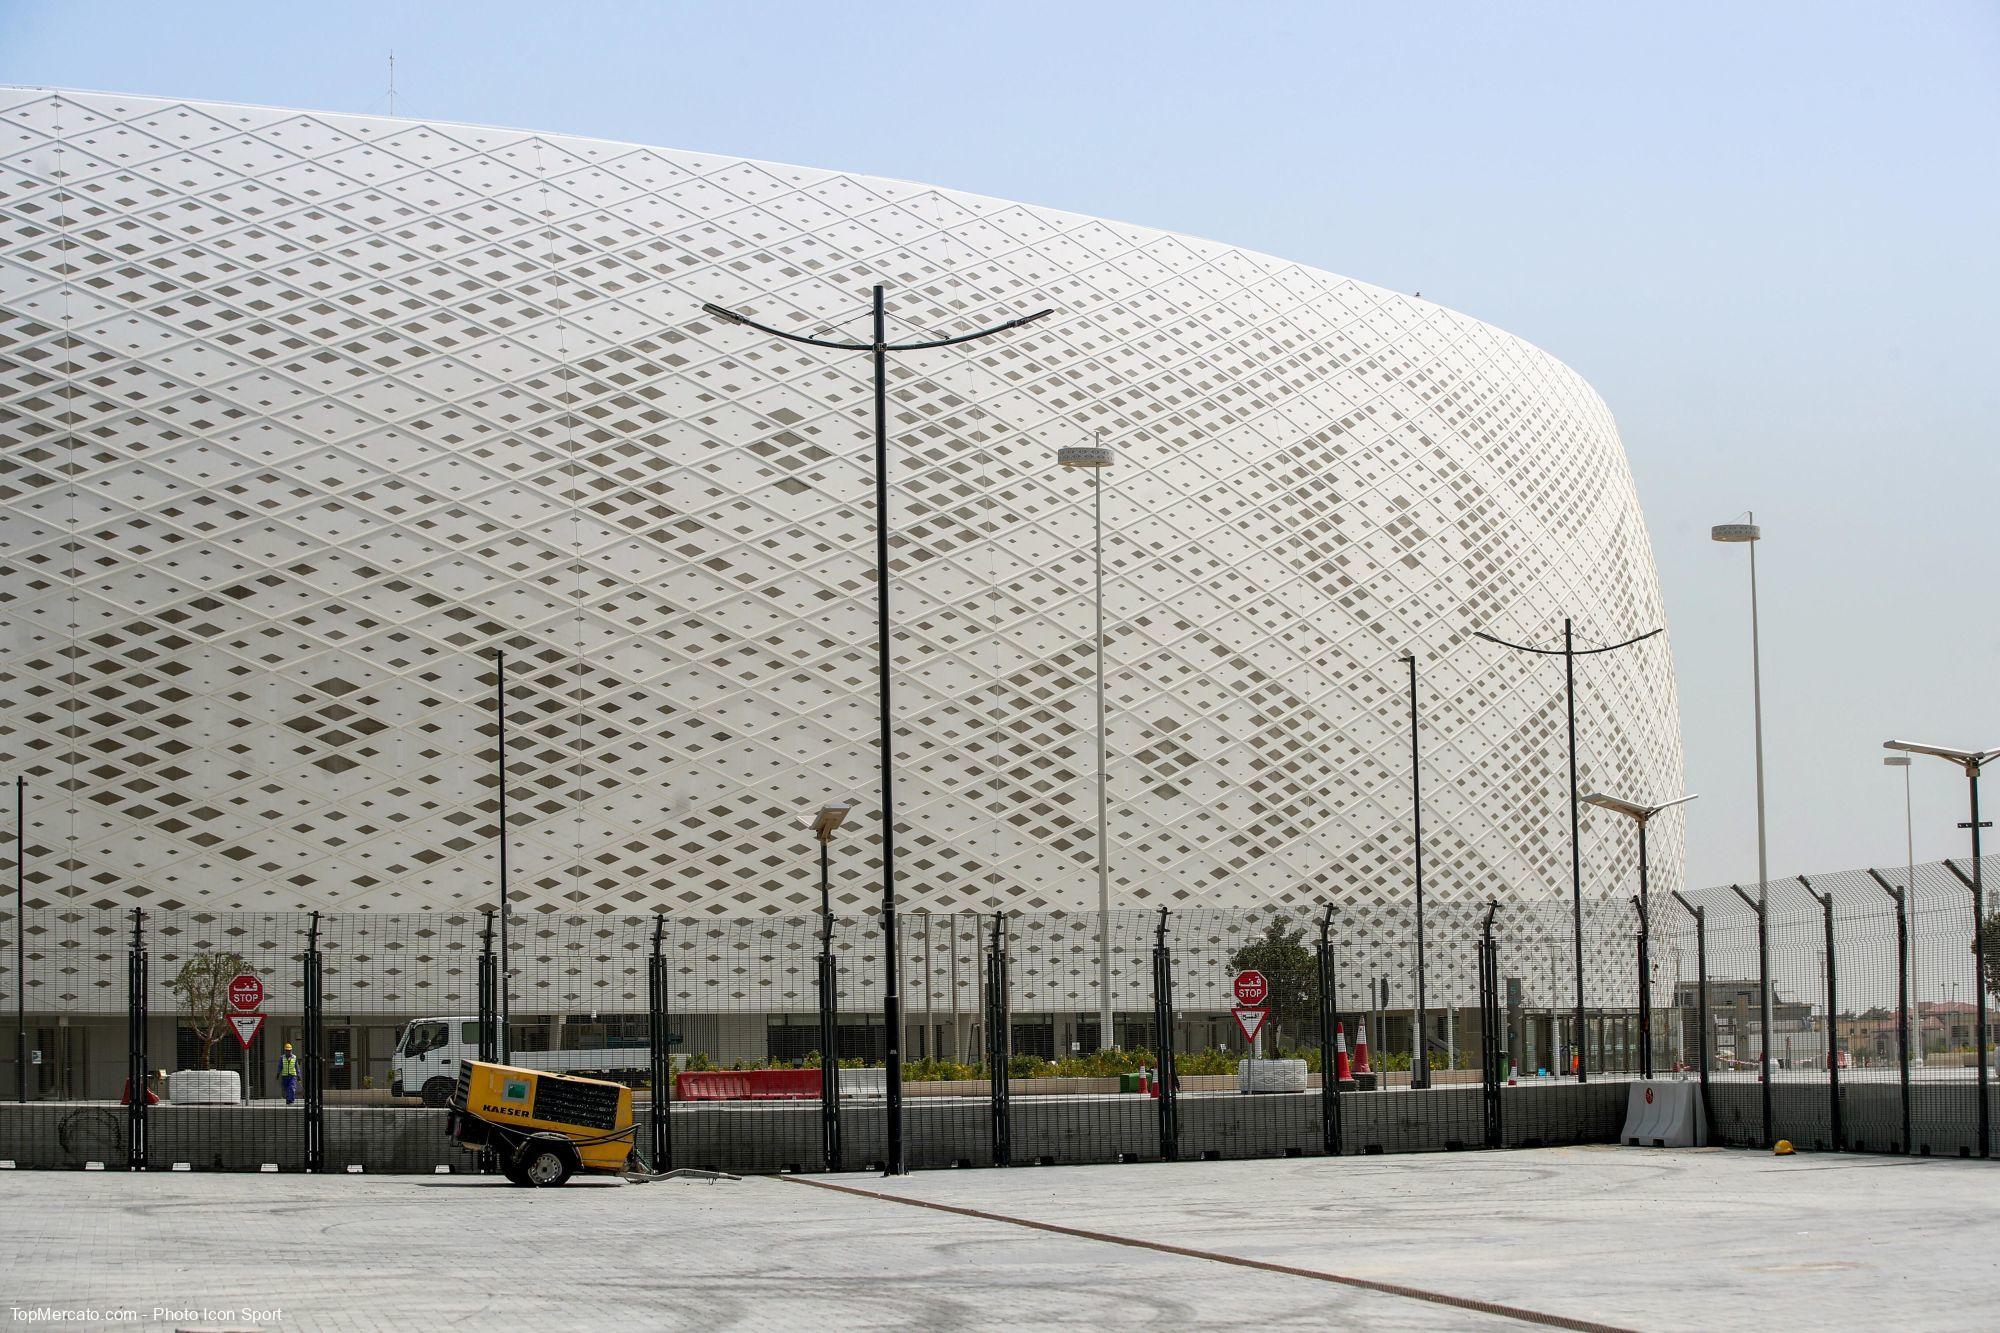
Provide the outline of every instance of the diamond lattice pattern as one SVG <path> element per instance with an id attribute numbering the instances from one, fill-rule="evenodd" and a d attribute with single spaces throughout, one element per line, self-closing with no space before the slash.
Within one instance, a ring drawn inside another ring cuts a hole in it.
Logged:
<path id="1" fill-rule="evenodd" d="M 867 359 L 778 343 L 700 315 L 711 300 L 787 327 L 862 335 L 869 285 L 887 283 L 896 335 L 946 335 L 1047 304 L 1059 314 L 1020 333 L 897 359 L 891 384 L 896 734 L 906 903 L 939 911 L 1076 909 L 1095 903 L 1090 476 L 1058 470 L 1053 450 L 1103 434 L 1121 459 L 1104 477 L 1113 896 L 1124 906 L 1345 903 L 1364 917 L 1407 894 L 1409 843 L 1404 651 L 1424 661 L 1428 864 L 1439 892 L 1567 897 L 1561 664 L 1490 649 L 1470 629 L 1549 643 L 1566 613 L 1597 643 L 1662 622 L 1649 541 L 1610 415 L 1576 373 L 1517 338 L 1434 304 L 1277 259 L 1141 227 L 872 177 L 558 136 L 402 120 L 17 89 L 0 92 L 8 188 L 0 202 L 0 498 L 6 521 L 4 749 L 31 784 L 30 889 L 36 903 L 242 910 L 457 911 L 493 899 L 496 837 L 495 653 L 506 654 L 514 890 L 537 911 L 730 917 L 799 912 L 816 903 L 814 864 L 796 817 L 828 797 L 860 796 L 865 816 L 837 848 L 839 902 L 853 910 L 876 893 L 871 401 Z M 1678 792 L 1680 757 L 1671 658 L 1661 640 L 1579 668 L 1584 783 L 1654 797 Z M 1589 891 L 1613 903 L 1628 889 L 1629 830 L 1587 828 Z M 1656 891 L 1678 884 L 1678 837 L 1656 830 Z"/>

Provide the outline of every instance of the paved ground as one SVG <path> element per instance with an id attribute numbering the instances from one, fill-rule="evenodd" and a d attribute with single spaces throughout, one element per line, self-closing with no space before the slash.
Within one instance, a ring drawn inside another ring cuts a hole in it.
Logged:
<path id="1" fill-rule="evenodd" d="M 716 1184 L 582 1184 L 538 1193 L 474 1178 L 0 1172 L 0 1310 L 10 1327 L 93 1326 L 89 1321 L 30 1322 L 22 1312 L 96 1310 L 102 1327 L 344 1329 L 435 1327 L 602 1328 L 1364 1327 L 1384 1329 L 1494 1329 L 1575 1320 L 1634 1328 L 1991 1328 L 1991 1290 L 2000 1273 L 2000 1164 L 1582 1147 L 1524 1152 L 922 1173 L 896 1182 L 856 1175 L 823 1178 L 841 1192 L 780 1178 Z M 1356 1280 L 1361 1286 L 1225 1261 L 1225 1256 Z M 1094 1232 L 1193 1252 L 1169 1253 L 1046 1228 Z M 1424 1299 L 1418 1293 L 1509 1307 L 1509 1315 Z M 911 1205 L 910 1200 L 995 1214 L 991 1219 Z"/>

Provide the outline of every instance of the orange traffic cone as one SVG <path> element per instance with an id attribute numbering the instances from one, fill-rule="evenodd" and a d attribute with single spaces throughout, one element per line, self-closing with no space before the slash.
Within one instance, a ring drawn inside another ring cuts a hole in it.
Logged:
<path id="1" fill-rule="evenodd" d="M 1149 1096 L 1154 1099 L 1158 1099 L 1161 1095 L 1158 1071 L 1151 1067 L 1147 1067 L 1145 1074 L 1145 1087 Z"/>
<path id="2" fill-rule="evenodd" d="M 1357 1086 L 1362 1090 L 1374 1090 L 1378 1085 L 1378 1077 L 1370 1066 L 1369 1056 L 1368 1035 L 1364 1019 L 1359 1025 L 1356 1049 L 1356 1057 L 1353 1072 Z"/>
<path id="3" fill-rule="evenodd" d="M 1344 1025 L 1337 1024 L 1336 1033 L 1335 1077 L 1338 1088 L 1342 1090 L 1351 1090 L 1356 1086 L 1350 1063 L 1348 1043 L 1344 1031 Z"/>

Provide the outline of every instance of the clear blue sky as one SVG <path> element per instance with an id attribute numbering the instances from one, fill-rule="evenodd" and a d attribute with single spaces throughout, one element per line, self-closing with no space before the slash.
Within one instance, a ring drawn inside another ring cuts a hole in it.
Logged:
<path id="1" fill-rule="evenodd" d="M 1708 542 L 1708 526 L 1754 508 L 1767 531 L 1761 557 L 1773 875 L 1901 859 L 1900 778 L 1879 764 L 1886 736 L 2000 746 L 2000 6 L 1989 4 L 1398 5 L 1101 3 L 847 4 L 113 4 L 0 2 L 0 80 L 361 112 L 387 110 L 387 53 L 398 56 L 399 113 L 600 136 L 902 177 L 1210 236 L 1436 299 L 1533 340 L 1580 369 L 1612 405 L 1632 459 L 1665 586 L 1680 682 L 1690 789 L 1689 876 L 1697 884 L 1754 877 L 1745 552 Z M 1917 855 L 1963 854 L 1963 779 L 1940 761 L 1919 761 Z"/>

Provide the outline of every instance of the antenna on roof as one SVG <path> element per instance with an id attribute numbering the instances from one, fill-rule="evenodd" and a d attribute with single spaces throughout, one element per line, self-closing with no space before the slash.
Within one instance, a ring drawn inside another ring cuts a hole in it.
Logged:
<path id="1" fill-rule="evenodd" d="M 393 118 L 396 114 L 395 103 L 396 94 L 395 79 L 395 58 L 392 48 L 388 56 L 389 77 L 388 96 L 388 114 Z"/>

